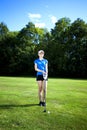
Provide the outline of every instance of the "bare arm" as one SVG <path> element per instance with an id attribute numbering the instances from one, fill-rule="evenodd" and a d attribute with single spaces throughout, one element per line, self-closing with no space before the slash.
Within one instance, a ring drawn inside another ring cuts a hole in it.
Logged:
<path id="1" fill-rule="evenodd" d="M 37 64 L 35 63 L 34 67 L 35 71 L 44 73 L 44 71 L 37 68 Z"/>
<path id="2" fill-rule="evenodd" d="M 48 74 L 48 64 L 46 64 L 46 72 L 44 72 L 44 71 L 37 68 L 37 64 L 35 63 L 34 67 L 35 71 L 44 73 Z"/>

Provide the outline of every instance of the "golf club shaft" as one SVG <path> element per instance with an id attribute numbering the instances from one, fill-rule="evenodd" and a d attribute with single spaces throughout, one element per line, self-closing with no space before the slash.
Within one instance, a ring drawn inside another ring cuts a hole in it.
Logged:
<path id="1" fill-rule="evenodd" d="M 46 92 L 47 94 L 46 90 L 48 88 L 46 88 L 47 86 L 47 82 L 44 78 L 44 96 L 45 102 L 44 111 L 46 111 Z"/>

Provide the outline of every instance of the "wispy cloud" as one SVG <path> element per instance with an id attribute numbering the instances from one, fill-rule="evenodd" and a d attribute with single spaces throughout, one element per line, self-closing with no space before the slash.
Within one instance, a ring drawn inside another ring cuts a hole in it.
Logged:
<path id="1" fill-rule="evenodd" d="M 57 17 L 53 16 L 49 16 L 51 20 L 51 21 L 54 25 L 57 21 Z"/>
<path id="2" fill-rule="evenodd" d="M 43 28 L 47 25 L 43 22 L 41 22 L 41 16 L 42 18 L 41 14 L 37 13 L 39 14 L 32 13 L 28 13 L 28 16 L 31 21 L 34 22 L 35 26 L 36 27 Z"/>
<path id="3" fill-rule="evenodd" d="M 28 13 L 28 17 L 31 19 L 37 19 L 35 18 L 40 19 L 41 18 L 41 14 L 38 14 Z"/>
<path id="4" fill-rule="evenodd" d="M 35 23 L 35 27 L 43 28 L 47 25 L 45 23 Z"/>

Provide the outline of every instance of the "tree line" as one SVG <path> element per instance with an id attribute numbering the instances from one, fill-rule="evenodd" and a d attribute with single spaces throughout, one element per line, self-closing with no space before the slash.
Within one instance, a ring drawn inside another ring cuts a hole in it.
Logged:
<path id="1" fill-rule="evenodd" d="M 75 20 L 75 21 L 71 23 L 71 19 L 65 17 L 60 19 L 59 19 L 55 24 L 54 28 L 49 31 L 45 28 L 41 28 L 35 27 L 35 25 L 31 22 L 30 22 L 24 27 L 19 31 L 9 31 L 7 25 L 3 22 L 0 23 L 0 75 L 26 76 L 35 76 L 34 65 L 34 60 L 38 57 L 37 54 L 38 50 L 43 49 L 45 52 L 45 58 L 47 58 L 49 62 L 49 76 L 52 77 L 64 77 L 83 78 L 87 78 L 87 23 L 81 19 L 79 18 Z"/>

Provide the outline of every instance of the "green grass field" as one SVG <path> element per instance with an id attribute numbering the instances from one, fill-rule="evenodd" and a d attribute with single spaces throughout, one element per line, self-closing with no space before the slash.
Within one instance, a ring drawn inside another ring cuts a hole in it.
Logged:
<path id="1" fill-rule="evenodd" d="M 43 113 L 44 107 L 37 106 L 38 102 L 38 89 L 35 78 L 31 78 L 7 77 L 0 77 L 0 130 L 87 130 L 87 80 L 83 80 L 65 79 L 54 79 L 49 78 L 48 84 L 47 101 L 47 111 L 50 111 L 50 113 Z"/>

